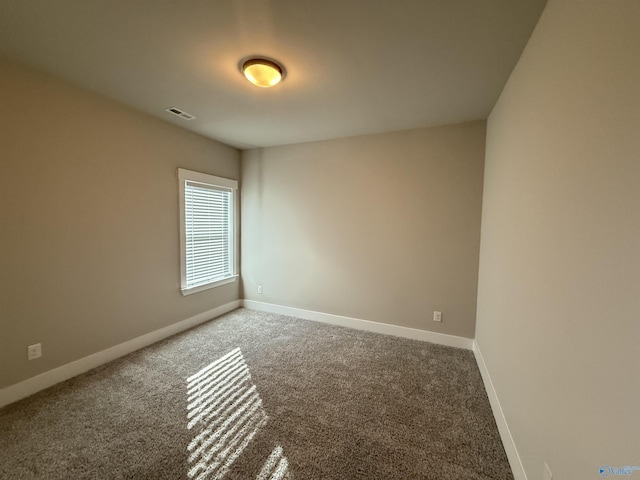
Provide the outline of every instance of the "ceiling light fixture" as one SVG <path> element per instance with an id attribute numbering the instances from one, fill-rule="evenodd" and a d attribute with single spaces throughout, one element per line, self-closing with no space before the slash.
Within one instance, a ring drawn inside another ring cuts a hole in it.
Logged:
<path id="1" fill-rule="evenodd" d="M 263 58 L 258 58 L 254 57 L 246 60 L 242 63 L 241 70 L 245 77 L 253 84 L 259 87 L 265 88 L 272 87 L 279 83 L 284 77 L 284 68 L 274 61 Z"/>

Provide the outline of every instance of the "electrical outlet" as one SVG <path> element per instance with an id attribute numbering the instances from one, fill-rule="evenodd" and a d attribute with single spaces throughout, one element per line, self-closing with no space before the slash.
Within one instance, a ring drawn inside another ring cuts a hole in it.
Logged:
<path id="1" fill-rule="evenodd" d="M 31 345 L 27 347 L 28 351 L 28 360 L 33 360 L 42 356 L 41 345 L 41 343 L 36 343 L 38 344 Z"/>
<path id="2" fill-rule="evenodd" d="M 552 480 L 553 478 L 551 471 L 549 467 L 545 461 L 544 463 L 544 467 L 543 480 Z"/>
<path id="3" fill-rule="evenodd" d="M 258 285 L 257 288 L 257 292 L 258 294 L 262 294 L 263 292 L 263 287 L 262 285 Z"/>
<path id="4" fill-rule="evenodd" d="M 433 321 L 436 322 L 442 322 L 442 312 L 438 311 L 434 311 L 433 316 Z"/>

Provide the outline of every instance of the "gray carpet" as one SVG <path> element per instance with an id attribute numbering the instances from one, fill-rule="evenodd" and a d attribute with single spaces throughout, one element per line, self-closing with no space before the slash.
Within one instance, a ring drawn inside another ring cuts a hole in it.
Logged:
<path id="1" fill-rule="evenodd" d="M 470 351 L 321 324 L 284 316 L 240 309 L 82 375 L 0 410 L 0 479 L 254 479 L 259 480 L 310 479 L 513 479 L 475 361 Z"/>

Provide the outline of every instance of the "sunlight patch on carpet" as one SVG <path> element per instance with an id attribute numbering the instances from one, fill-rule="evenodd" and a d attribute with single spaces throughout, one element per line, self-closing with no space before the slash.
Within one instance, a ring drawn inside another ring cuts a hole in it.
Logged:
<path id="1" fill-rule="evenodd" d="M 290 477 L 288 470 L 288 461 L 286 457 L 284 457 L 282 447 L 278 445 L 274 449 L 270 455 L 255 480 L 280 480 L 289 479 Z"/>
<path id="2" fill-rule="evenodd" d="M 188 418 L 187 428 L 193 431 L 193 437 L 188 446 L 189 478 L 193 480 L 222 480 L 234 463 L 268 420 L 256 387 L 252 382 L 250 372 L 240 349 L 237 348 L 187 378 Z M 281 449 L 278 445 L 270 455 L 256 480 L 283 480 L 289 477 L 288 462 Z"/>

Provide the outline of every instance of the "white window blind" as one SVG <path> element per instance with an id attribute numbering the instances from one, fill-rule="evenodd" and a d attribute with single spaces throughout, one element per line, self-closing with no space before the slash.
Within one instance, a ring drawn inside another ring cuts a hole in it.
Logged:
<path id="1" fill-rule="evenodd" d="M 183 200 L 182 245 L 183 254 L 182 289 L 183 293 L 191 293 L 223 283 L 235 278 L 235 223 L 234 214 L 235 194 L 234 181 L 188 171 L 180 169 L 181 195 Z"/>

